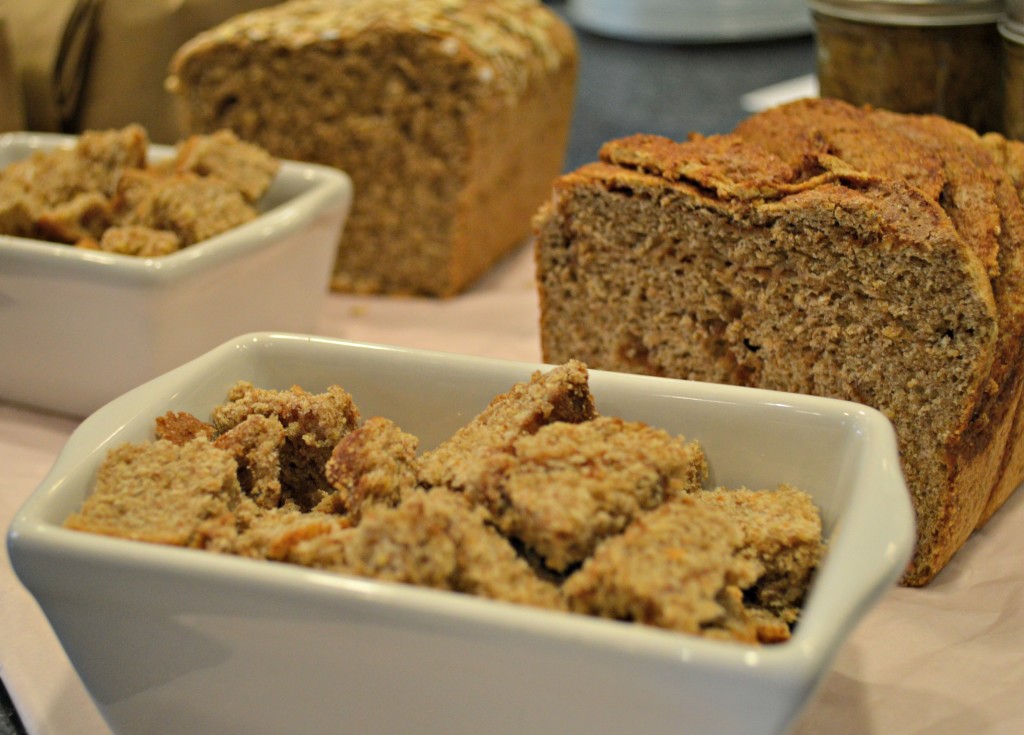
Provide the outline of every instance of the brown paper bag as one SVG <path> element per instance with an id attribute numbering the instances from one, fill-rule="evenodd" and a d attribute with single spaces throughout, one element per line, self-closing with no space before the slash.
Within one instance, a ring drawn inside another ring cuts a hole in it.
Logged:
<path id="1" fill-rule="evenodd" d="M 0 132 L 14 131 L 24 129 L 26 123 L 25 116 L 23 94 L 15 68 L 12 48 L 8 38 L 5 20 L 0 16 Z"/>
<path id="2" fill-rule="evenodd" d="M 14 84 L 22 90 L 26 129 L 43 131 L 61 131 L 52 81 L 55 60 L 62 35 L 76 4 L 76 0 L 36 0 L 29 2 L 14 0 L 0 0 L 0 17 L 3 17 L 12 51 L 15 79 Z"/>
<path id="3" fill-rule="evenodd" d="M 272 0 L 25 0 L 0 0 L 0 17 L 6 20 L 19 82 L 24 92 L 24 105 L 27 129 L 66 132 L 120 127 L 133 122 L 145 126 L 154 142 L 173 143 L 182 136 L 172 96 L 163 87 L 173 52 L 194 35 L 244 11 L 275 4 Z"/>

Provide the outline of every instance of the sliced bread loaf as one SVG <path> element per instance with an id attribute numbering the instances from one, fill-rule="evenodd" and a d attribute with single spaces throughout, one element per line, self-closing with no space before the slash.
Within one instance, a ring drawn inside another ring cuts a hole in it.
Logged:
<path id="1" fill-rule="evenodd" d="M 878 408 L 893 421 L 918 518 L 919 544 L 903 583 L 920 586 L 930 581 L 1019 481 L 1021 459 L 1008 468 L 1021 388 L 1018 353 L 1022 328 L 1021 203 L 1004 168 L 973 133 L 945 121 L 861 110 L 831 101 L 806 101 L 755 116 L 729 135 L 676 142 L 648 135 L 606 143 L 599 160 L 561 178 L 534 222 L 544 360 L 581 359 L 591 367 L 745 385 L 849 399 Z"/>

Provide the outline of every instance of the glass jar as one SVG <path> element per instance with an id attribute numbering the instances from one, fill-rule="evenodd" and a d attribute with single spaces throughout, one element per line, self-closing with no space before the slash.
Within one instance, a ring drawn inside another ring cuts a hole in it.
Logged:
<path id="1" fill-rule="evenodd" d="M 1009 137 L 1024 140 L 1024 0 L 1007 0 L 1006 14 L 999 24 L 999 29 L 1003 39 L 1004 61 L 1003 88 L 1004 96 L 1004 133 Z"/>
<path id="2" fill-rule="evenodd" d="M 900 112 L 938 114 L 968 125 L 981 132 L 1002 129 L 1002 57 L 998 22 L 1004 7 L 1004 0 L 808 0 L 816 26 L 817 66 L 821 95 Z"/>

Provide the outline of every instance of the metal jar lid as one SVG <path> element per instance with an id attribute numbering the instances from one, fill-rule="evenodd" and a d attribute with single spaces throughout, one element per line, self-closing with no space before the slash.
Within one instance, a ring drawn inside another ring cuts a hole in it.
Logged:
<path id="1" fill-rule="evenodd" d="M 876 24 L 914 26 L 940 26 L 973 25 L 997 22 L 1003 13 L 1006 4 L 1005 0 L 807 0 L 812 11 L 825 15 L 843 19 Z M 1012 3 L 1023 4 L 1018 0 L 1008 0 Z"/>
<path id="2" fill-rule="evenodd" d="M 1006 0 L 1006 11 L 999 23 L 999 29 L 1002 36 L 1009 40 L 1019 44 L 1024 44 L 1024 0 Z"/>

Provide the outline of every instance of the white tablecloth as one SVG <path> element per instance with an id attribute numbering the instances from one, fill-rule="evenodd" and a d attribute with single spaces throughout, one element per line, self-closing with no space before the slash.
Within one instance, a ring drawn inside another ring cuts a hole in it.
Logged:
<path id="1" fill-rule="evenodd" d="M 1019 493 L 982 532 L 977 534 L 933 584 L 924 589 L 893 589 L 857 628 L 796 728 L 796 735 L 867 735 L 1024 733 L 1024 493 Z M 328 336 L 512 359 L 540 361 L 532 256 L 525 247 L 467 294 L 450 300 L 360 298 L 332 294 L 325 305 L 317 332 Z M 108 731 L 34 601 L 20 585 L 10 567 L 5 548 L 0 559 L 0 672 L 30 734 L 107 735 Z M 15 511 L 45 475 L 77 421 L 0 404 L 0 525 L 5 531 Z"/>

